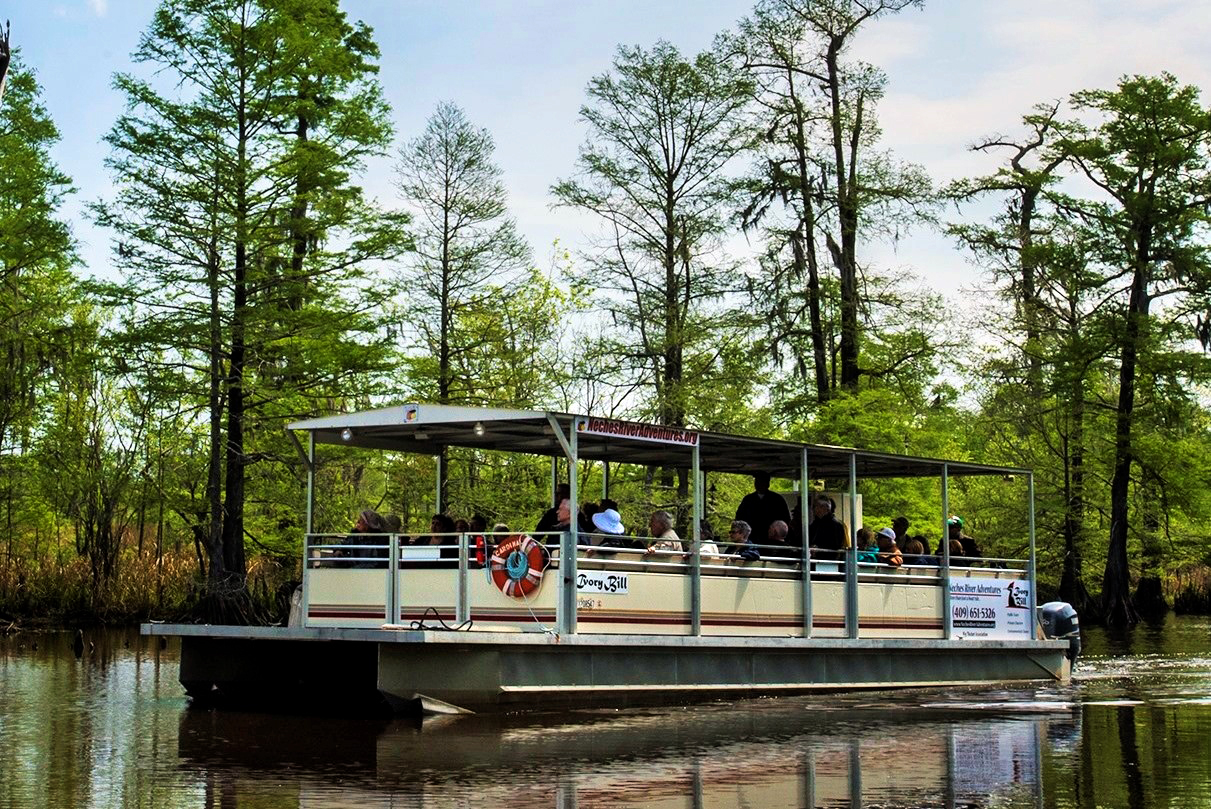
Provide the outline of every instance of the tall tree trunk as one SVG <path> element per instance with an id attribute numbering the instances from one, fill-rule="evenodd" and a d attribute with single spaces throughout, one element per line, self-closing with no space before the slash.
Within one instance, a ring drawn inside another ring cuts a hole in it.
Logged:
<path id="1" fill-rule="evenodd" d="M 292 246 L 290 287 L 292 294 L 286 305 L 297 311 L 302 308 L 305 296 L 303 286 L 305 259 L 310 247 L 310 234 L 306 224 L 308 209 L 308 195 L 311 191 L 307 173 L 300 170 L 296 183 L 294 201 L 291 208 L 290 236 Z M 295 138 L 304 150 L 309 137 L 309 121 L 305 115 L 299 114 L 297 118 Z M 300 100 L 305 100 L 305 95 L 300 92 Z"/>
<path id="2" fill-rule="evenodd" d="M 1022 311 L 1026 334 L 1024 350 L 1027 367 L 1027 379 L 1029 391 L 1037 397 L 1042 389 L 1043 363 L 1039 347 L 1040 332 L 1039 321 L 1039 306 L 1036 277 L 1038 270 L 1038 262 L 1033 245 L 1033 217 L 1040 188 L 1028 187 L 1023 192 L 1019 217 L 1020 276 Z"/>
<path id="3" fill-rule="evenodd" d="M 209 585 L 216 588 L 226 575 L 223 552 L 222 459 L 222 421 L 223 409 L 221 385 L 224 374 L 222 356 L 223 350 L 219 288 L 218 223 L 216 214 L 210 223 L 211 229 L 207 269 L 209 292 L 209 381 L 208 390 L 209 436 L 206 495 L 208 510 L 205 530 L 195 531 L 195 539 L 201 538 L 205 553 L 205 564 L 201 566 L 207 571 Z M 219 184 L 216 178 L 212 210 L 217 210 Z"/>
<path id="4" fill-rule="evenodd" d="M 1148 314 L 1149 300 L 1147 290 L 1147 262 L 1139 261 L 1134 272 L 1120 361 L 1119 394 L 1115 433 L 1115 460 L 1111 488 L 1111 509 L 1110 539 L 1103 581 L 1102 610 L 1105 621 L 1111 624 L 1131 624 L 1139 620 L 1131 595 L 1129 566 L 1127 553 L 1130 476 L 1132 461 L 1131 430 L 1138 349 L 1143 325 Z M 1146 255 L 1146 247 L 1140 246 L 1140 255 Z"/>
<path id="5" fill-rule="evenodd" d="M 1060 587 L 1060 598 L 1071 604 L 1082 614 L 1088 615 L 1093 605 L 1083 577 L 1083 536 L 1085 528 L 1084 467 L 1084 420 L 1085 414 L 1084 391 L 1084 381 L 1078 374 L 1071 387 L 1070 398 L 1070 427 L 1066 442 L 1064 541 L 1065 552 Z"/>
<path id="6" fill-rule="evenodd" d="M 831 396 L 825 340 L 821 321 L 819 271 L 816 243 L 813 182 L 809 175 L 808 148 L 804 109 L 797 94 L 794 71 L 788 69 L 787 78 L 791 99 L 795 109 L 796 137 L 795 143 L 802 211 L 802 229 L 796 229 L 792 236 L 792 245 L 798 278 L 803 278 L 806 268 L 808 305 L 817 400 L 820 405 L 827 402 Z"/>
<path id="7" fill-rule="evenodd" d="M 858 197 L 856 191 L 856 154 L 861 134 L 861 101 L 859 101 L 854 125 L 847 143 L 842 126 L 842 110 L 839 65 L 839 53 L 845 41 L 843 37 L 833 35 L 826 53 L 826 64 L 831 107 L 832 134 L 837 201 L 837 210 L 840 240 L 833 247 L 834 258 L 840 277 L 841 299 L 840 303 L 841 335 L 840 351 L 841 387 L 851 391 L 857 390 L 859 375 L 858 291 L 856 257 L 856 239 L 858 212 Z"/>
<path id="8" fill-rule="evenodd" d="M 245 88 L 241 81 L 237 116 L 238 130 L 236 175 L 235 179 L 236 207 L 234 228 L 236 241 L 233 271 L 230 349 L 228 372 L 226 381 L 227 431 L 225 450 L 225 491 L 223 533 L 223 555 L 227 575 L 242 579 L 245 572 L 243 540 L 243 517 L 245 473 L 244 434 L 245 404 L 244 389 L 246 354 L 245 333 L 248 304 L 248 249 L 250 240 L 248 169 L 247 151 L 249 138 L 247 129 Z"/>

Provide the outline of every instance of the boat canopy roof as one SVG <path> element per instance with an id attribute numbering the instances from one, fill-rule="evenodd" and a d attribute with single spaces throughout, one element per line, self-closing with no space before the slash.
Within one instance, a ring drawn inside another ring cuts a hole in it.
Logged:
<path id="1" fill-rule="evenodd" d="M 848 477 L 852 455 L 858 477 L 934 477 L 942 475 L 944 465 L 949 476 L 1028 474 L 1025 469 L 944 460 L 694 430 L 549 411 L 503 409 L 431 404 L 409 404 L 300 421 L 289 424 L 287 429 L 311 432 L 316 442 L 436 456 L 444 445 L 562 457 L 571 455 L 566 446 L 575 434 L 576 458 L 646 465 L 689 465 L 694 445 L 700 450 L 699 463 L 702 470 L 747 475 L 765 471 L 773 477 L 799 479 L 803 449 L 807 449 L 808 473 L 811 478 Z"/>

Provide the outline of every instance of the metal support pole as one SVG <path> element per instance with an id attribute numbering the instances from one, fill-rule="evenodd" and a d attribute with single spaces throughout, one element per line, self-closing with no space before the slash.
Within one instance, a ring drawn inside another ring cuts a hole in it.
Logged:
<path id="1" fill-rule="evenodd" d="M 700 450 L 697 443 L 692 448 L 692 468 L 691 473 L 693 502 L 692 507 L 691 550 L 691 635 L 701 636 L 701 522 L 703 514 L 702 485 L 700 469 Z"/>
<path id="2" fill-rule="evenodd" d="M 943 590 L 943 639 L 950 639 L 952 635 L 952 616 L 949 542 L 948 519 L 949 515 L 948 492 L 948 464 L 944 463 L 942 469 L 942 505 L 943 513 L 942 526 L 941 574 Z"/>
<path id="3" fill-rule="evenodd" d="M 444 505 L 442 496 L 443 484 L 446 474 L 444 454 L 435 455 L 436 478 L 435 507 L 435 513 L 441 514 L 444 513 Z"/>
<path id="4" fill-rule="evenodd" d="M 1028 600 L 1030 634 L 1032 640 L 1035 636 L 1034 627 L 1037 619 L 1036 614 L 1037 595 L 1036 590 L 1036 536 L 1035 513 L 1035 497 L 1033 472 L 1029 472 L 1028 477 L 1029 517 L 1028 527 L 1030 552 L 1029 559 L 1029 596 Z"/>
<path id="5" fill-rule="evenodd" d="M 809 502 L 808 452 L 805 446 L 801 451 L 800 482 L 800 513 L 802 584 L 801 606 L 804 637 L 811 637 L 813 625 L 813 614 L 811 572 L 811 558 L 808 538 Z"/>
<path id="6" fill-rule="evenodd" d="M 610 463 L 608 460 L 603 462 L 603 471 L 602 494 L 603 499 L 609 498 L 610 482 Z"/>
<path id="7" fill-rule="evenodd" d="M 846 623 L 847 637 L 856 639 L 859 635 L 859 609 L 858 586 L 857 519 L 856 454 L 851 452 L 849 462 L 850 532 L 850 541 L 847 555 L 846 576 Z"/>
<path id="8" fill-rule="evenodd" d="M 460 624 L 468 620 L 469 616 L 468 569 L 469 563 L 468 543 L 470 535 L 462 532 L 458 537 L 458 588 L 455 621 Z"/>
<path id="9" fill-rule="evenodd" d="M 578 502 L 578 431 L 574 420 L 570 427 L 568 468 L 569 466 L 570 519 L 565 551 L 561 554 L 560 565 L 564 590 L 564 624 L 562 631 L 566 634 L 575 634 L 577 630 L 577 588 L 578 518 L 579 511 Z"/>
<path id="10" fill-rule="evenodd" d="M 309 431 L 307 461 L 306 518 L 306 533 L 310 536 L 314 531 L 315 474 L 315 436 L 313 431 Z"/>
<path id="11" fill-rule="evenodd" d="M 315 476 L 315 438 L 313 430 L 308 432 L 307 469 L 306 510 L 305 522 L 306 528 L 304 547 L 302 601 L 301 608 L 303 618 L 302 625 L 306 627 L 309 613 L 310 569 L 310 560 L 312 537 L 314 530 Z"/>
<path id="12" fill-rule="evenodd" d="M 401 604 L 402 595 L 400 591 L 402 582 L 399 572 L 399 534 L 391 534 L 389 538 L 388 561 L 388 622 L 393 624 L 401 620 Z"/>
<path id="13" fill-rule="evenodd" d="M 558 485 L 558 459 L 555 455 L 551 457 L 550 478 L 550 490 L 549 499 L 556 508 L 559 504 L 553 502 L 555 498 Z M 562 441 L 562 435 L 560 435 L 561 443 L 566 443 Z"/>

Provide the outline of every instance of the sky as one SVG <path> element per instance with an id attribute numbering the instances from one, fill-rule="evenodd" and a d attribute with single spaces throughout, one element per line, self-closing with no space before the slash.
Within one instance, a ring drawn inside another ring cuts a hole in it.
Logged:
<path id="1" fill-rule="evenodd" d="M 380 79 L 393 110 L 398 143 L 417 136 L 439 101 L 454 101 L 473 123 L 491 131 L 519 230 L 530 240 L 539 267 L 547 265 L 554 241 L 573 249 L 586 244 L 590 223 L 573 212 L 551 208 L 550 185 L 571 174 L 586 129 L 578 117 L 588 79 L 609 70 L 618 44 L 649 46 L 664 38 L 688 54 L 708 47 L 713 37 L 751 11 L 752 0 L 430 0 L 344 0 L 347 15 L 372 25 L 382 52 Z M 1122 75 L 1167 71 L 1204 89 L 1204 104 L 1211 104 L 1211 0 L 928 0 L 923 10 L 911 10 L 868 25 L 856 44 L 855 55 L 880 66 L 889 76 L 888 92 L 878 111 L 885 144 L 898 158 L 922 164 L 937 183 L 995 170 L 995 158 L 971 152 L 969 146 L 989 134 L 1017 134 L 1021 117 L 1035 104 L 1060 99 L 1079 89 L 1112 87 Z M 85 274 L 108 275 L 109 236 L 81 215 L 84 204 L 111 195 L 102 138 L 122 109 L 123 100 L 110 86 L 115 72 L 143 69 L 128 60 L 158 3 L 153 0 L 0 0 L 0 20 L 9 19 L 22 64 L 36 70 L 45 104 L 63 136 L 52 155 L 78 188 L 64 212 L 80 242 Z M 868 244 L 863 259 L 872 268 L 910 270 L 952 302 L 965 301 L 981 283 L 980 273 L 945 235 L 919 228 L 893 244 Z M 361 183 L 385 205 L 399 206 L 391 180 L 391 160 L 373 162 Z"/>

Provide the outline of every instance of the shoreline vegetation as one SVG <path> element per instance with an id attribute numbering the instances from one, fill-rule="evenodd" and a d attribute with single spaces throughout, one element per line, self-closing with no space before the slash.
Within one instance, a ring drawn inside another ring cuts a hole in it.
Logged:
<path id="1" fill-rule="evenodd" d="M 63 563 L 37 566 L 22 562 L 0 564 L 0 634 L 97 626 L 128 626 L 150 621 L 205 622 L 206 589 L 194 554 L 183 552 L 170 552 L 158 558 L 153 554 L 132 554 L 124 560 L 117 574 L 99 587 L 95 586 L 88 562 L 80 557 Z M 246 582 L 248 623 L 270 625 L 286 623 L 290 595 L 299 581 L 301 562 L 256 557 L 250 566 Z"/>
<path id="2" fill-rule="evenodd" d="M 1039 106 L 1005 112 L 996 134 L 969 145 L 984 175 L 934 182 L 928 167 L 900 159 L 877 121 L 889 76 L 854 55 L 870 27 L 924 6 L 924 0 L 760 0 L 700 53 L 683 53 L 669 41 L 621 46 L 585 85 L 578 116 L 585 133 L 575 159 L 550 167 L 549 203 L 579 223 L 577 248 L 554 242 L 545 263 L 517 227 L 492 135 L 452 101 L 438 104 L 420 132 L 402 132 L 384 93 L 374 32 L 332 0 L 160 0 L 112 90 L 123 101 L 105 137 L 107 182 L 81 213 L 110 236 L 107 266 L 84 267 L 66 203 L 77 191 L 52 158 L 60 134 L 31 65 L 23 60 L 18 27 L 0 113 L 0 617 L 6 622 L 174 619 L 243 624 L 283 619 L 283 590 L 299 577 L 308 464 L 282 427 L 297 419 L 413 402 L 573 412 L 642 423 L 661 436 L 706 430 L 1032 470 L 1041 595 L 1055 593 L 1089 621 L 1125 626 L 1168 610 L 1211 611 L 1211 406 L 1211 117 L 1198 88 L 1169 73 L 1124 76 L 1109 88 L 1037 87 Z M 319 448 L 314 528 L 343 533 L 364 508 L 394 514 L 414 530 L 429 524 L 438 501 L 450 517 L 530 528 L 567 470 L 482 450 L 382 457 Z M 1022 558 L 1029 554 L 1025 476 L 954 482 L 947 504 L 988 557 Z M 630 526 L 663 509 L 687 535 L 689 469 L 617 465 L 608 488 Z M 937 481 L 859 480 L 866 524 L 875 529 L 903 516 L 935 548 L 945 530 Z M 973 269 L 963 289 L 944 294 L 875 249 L 918 227 L 946 236 Z M 750 483 L 722 474 L 711 482 L 705 515 L 716 529 L 727 525 Z M 397 198 L 371 199 L 363 179 L 391 158 Z M 585 469 L 584 491 L 602 491 L 602 470 Z"/>

